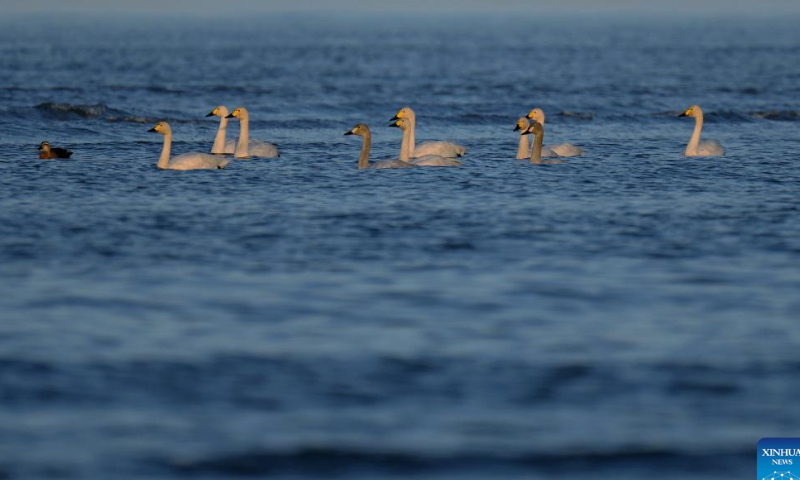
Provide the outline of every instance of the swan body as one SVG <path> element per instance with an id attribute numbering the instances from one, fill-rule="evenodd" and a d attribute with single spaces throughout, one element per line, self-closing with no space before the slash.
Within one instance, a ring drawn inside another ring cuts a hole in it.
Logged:
<path id="1" fill-rule="evenodd" d="M 44 141 L 39 144 L 38 150 L 42 150 L 38 157 L 41 159 L 69 159 L 73 153 L 67 149 L 59 148 L 51 148 L 50 142 Z"/>
<path id="2" fill-rule="evenodd" d="M 695 118 L 695 127 L 689 143 L 685 151 L 685 156 L 690 157 L 713 157 L 724 156 L 724 149 L 717 141 L 713 140 L 700 141 L 704 120 L 703 111 L 699 106 L 694 105 L 681 114 L 680 117 L 691 117 Z"/>
<path id="3" fill-rule="evenodd" d="M 250 139 L 248 145 L 248 152 L 251 156 L 269 158 L 279 158 L 280 156 L 277 146 L 268 142 L 263 142 L 258 140 Z M 236 150 L 237 142 L 231 138 L 225 141 L 225 146 L 222 153 L 227 154 L 235 154 Z M 239 160 L 244 159 L 248 159 L 246 158 L 239 158 Z"/>
<path id="4" fill-rule="evenodd" d="M 240 123 L 240 134 L 233 153 L 236 159 L 247 159 L 251 157 L 276 158 L 280 156 L 277 146 L 271 143 L 254 140 L 249 140 L 249 114 L 245 107 L 237 107 L 233 112 L 225 117 L 226 119 L 235 118 L 239 119 Z"/>
<path id="5" fill-rule="evenodd" d="M 416 116 L 414 111 L 410 107 L 405 107 L 399 111 L 395 117 L 390 120 L 392 122 L 403 119 L 409 122 L 409 129 L 410 133 L 407 140 L 404 138 L 403 150 L 407 150 L 409 158 L 418 158 L 433 155 L 449 158 L 454 158 L 463 156 L 467 151 L 466 147 L 451 142 L 437 141 L 425 142 L 417 145 L 415 139 Z"/>
<path id="6" fill-rule="evenodd" d="M 530 156 L 530 163 L 535 164 L 561 164 L 565 162 L 561 160 L 542 160 L 543 143 L 544 135 L 544 127 L 541 123 L 533 121 L 529 128 L 521 132 L 521 136 L 534 135 L 533 145 Z"/>
<path id="7" fill-rule="evenodd" d="M 369 158 L 371 147 L 371 132 L 369 128 L 366 124 L 360 123 L 343 135 L 355 135 L 363 138 L 363 144 L 358 163 L 358 169 L 384 169 L 407 168 L 416 167 L 412 164 L 398 159 L 387 160 L 370 164 Z"/>
<path id="8" fill-rule="evenodd" d="M 428 141 L 414 146 L 414 158 L 431 155 L 454 158 L 461 157 L 466 153 L 466 148 L 462 146 L 449 142 L 443 141 Z"/>
<path id="9" fill-rule="evenodd" d="M 520 134 L 517 154 L 516 158 L 519 160 L 529 160 L 531 152 L 530 143 L 527 136 L 523 134 Z M 517 122 L 514 131 L 524 132 L 530 128 L 531 124 L 530 120 L 526 117 L 521 117 Z M 547 158 L 560 156 L 548 146 L 543 146 L 542 153 L 542 157 Z"/>
<path id="10" fill-rule="evenodd" d="M 460 166 L 463 164 L 454 158 L 439 156 L 441 155 L 428 155 L 410 158 L 409 154 L 410 136 L 413 123 L 407 118 L 400 118 L 389 126 L 399 128 L 403 131 L 403 140 L 399 160 L 407 162 L 419 166 L 447 167 L 452 166 Z"/>
<path id="11" fill-rule="evenodd" d="M 187 153 L 170 158 L 172 137 L 171 129 L 168 123 L 162 121 L 148 131 L 158 133 L 164 136 L 164 143 L 161 155 L 158 162 L 158 169 L 183 170 L 212 169 L 224 169 L 231 160 L 215 155 L 200 153 Z"/>
<path id="12" fill-rule="evenodd" d="M 556 154 L 553 156 L 566 157 L 570 157 L 581 156 L 585 154 L 585 151 L 579 147 L 573 145 L 569 143 L 558 144 L 549 146 L 549 150 Z M 528 119 L 539 123 L 544 127 L 545 123 L 545 115 L 542 109 L 538 108 L 534 108 L 527 116 Z M 548 156 L 544 154 L 546 149 L 543 149 L 543 156 Z"/>
<path id="13" fill-rule="evenodd" d="M 458 166 L 464 165 L 459 161 L 453 158 L 449 158 L 436 155 L 426 155 L 428 156 L 414 158 L 409 160 L 409 162 L 417 166 L 445 167 Z"/>
<path id="14" fill-rule="evenodd" d="M 389 169 L 406 168 L 410 168 L 416 166 L 415 164 L 412 164 L 395 159 L 390 159 L 372 163 L 369 167 L 371 169 Z"/>

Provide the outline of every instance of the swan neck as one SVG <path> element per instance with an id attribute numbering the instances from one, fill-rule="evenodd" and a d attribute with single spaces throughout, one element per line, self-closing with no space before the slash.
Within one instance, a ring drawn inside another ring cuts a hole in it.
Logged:
<path id="1" fill-rule="evenodd" d="M 686 150 L 686 155 L 698 155 L 698 150 L 699 144 L 702 131 L 704 120 L 702 115 L 696 117 L 695 127 L 691 138 Z"/>
<path id="2" fill-rule="evenodd" d="M 399 159 L 402 161 L 407 161 L 411 158 L 409 152 L 409 148 L 411 137 L 411 133 L 410 129 L 404 129 L 403 132 L 403 137 L 402 141 L 400 154 Z"/>
<path id="3" fill-rule="evenodd" d="M 158 163 L 158 169 L 167 169 L 169 165 L 171 147 L 172 135 L 170 131 L 164 135 L 164 139 L 162 151 Z"/>
<path id="4" fill-rule="evenodd" d="M 544 134 L 543 130 L 537 133 L 533 143 L 533 147 L 530 159 L 531 163 L 541 163 L 543 144 L 543 140 Z"/>
<path id="5" fill-rule="evenodd" d="M 529 142 L 527 136 L 528 135 L 519 135 L 519 143 L 517 155 L 516 159 L 525 159 L 529 158 L 530 154 Z"/>
<path id="6" fill-rule="evenodd" d="M 359 169 L 364 169 L 368 168 L 369 164 L 369 159 L 371 147 L 371 133 L 367 132 L 363 137 L 363 144 L 359 159 L 358 166 Z"/>
<path id="7" fill-rule="evenodd" d="M 413 158 L 415 154 L 415 135 L 416 119 L 415 114 L 411 114 L 408 118 L 410 124 L 409 129 L 409 137 L 407 147 L 407 154 L 408 158 Z"/>
<path id="8" fill-rule="evenodd" d="M 240 133 L 238 143 L 235 152 L 235 158 L 245 158 L 249 157 L 249 151 L 248 147 L 249 143 L 249 118 L 243 115 L 240 119 Z"/>
<path id="9" fill-rule="evenodd" d="M 223 116 L 221 119 L 219 127 L 217 132 L 215 138 L 211 153 L 214 154 L 222 154 L 226 152 L 224 152 L 226 140 L 226 131 L 228 123 L 228 119 Z"/>

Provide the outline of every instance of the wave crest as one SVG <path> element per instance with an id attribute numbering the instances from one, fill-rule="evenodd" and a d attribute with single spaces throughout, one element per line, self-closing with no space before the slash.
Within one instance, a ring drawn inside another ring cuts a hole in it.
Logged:
<path id="1" fill-rule="evenodd" d="M 45 102 L 35 106 L 35 108 L 41 111 L 48 112 L 61 117 L 72 115 L 76 115 L 85 118 L 96 118 L 101 117 L 106 114 L 109 109 L 105 104 L 87 105 L 74 105 L 66 103 Z"/>

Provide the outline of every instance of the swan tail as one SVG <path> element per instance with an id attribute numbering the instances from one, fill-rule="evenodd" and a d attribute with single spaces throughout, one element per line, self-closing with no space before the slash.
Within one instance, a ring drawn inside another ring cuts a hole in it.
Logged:
<path id="1" fill-rule="evenodd" d="M 250 140 L 249 147 L 249 152 L 250 156 L 265 158 L 280 158 L 280 153 L 278 147 L 274 144 L 257 140 Z"/>
<path id="2" fill-rule="evenodd" d="M 559 157 L 570 157 L 581 156 L 585 154 L 584 150 L 571 144 L 566 143 L 553 146 L 551 148 L 555 153 Z"/>

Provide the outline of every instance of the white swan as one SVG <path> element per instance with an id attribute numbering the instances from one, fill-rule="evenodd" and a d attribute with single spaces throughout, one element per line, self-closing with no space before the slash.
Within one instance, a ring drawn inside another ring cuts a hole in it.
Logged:
<path id="1" fill-rule="evenodd" d="M 523 134 L 519 134 L 519 144 L 516 158 L 519 160 L 529 160 L 531 151 L 530 145 L 533 141 L 533 138 L 530 143 L 527 136 Z M 530 120 L 526 117 L 521 117 L 517 122 L 514 131 L 518 131 L 525 132 L 530 128 L 531 124 Z M 552 157 L 557 157 L 560 156 L 549 147 L 543 147 L 542 156 L 547 158 Z"/>
<path id="2" fill-rule="evenodd" d="M 240 132 L 234 155 L 235 159 L 246 159 L 252 156 L 268 158 L 276 158 L 280 156 L 277 146 L 271 143 L 254 140 L 249 140 L 249 114 L 245 107 L 237 107 L 232 113 L 226 116 L 226 118 L 238 118 L 240 122 Z"/>
<path id="3" fill-rule="evenodd" d="M 586 151 L 569 143 L 561 143 L 563 144 L 552 145 L 548 147 L 558 156 L 563 157 L 572 157 L 584 155 Z M 538 108 L 534 108 L 527 116 L 527 118 L 539 123 L 543 126 L 545 125 L 545 115 L 542 109 Z"/>
<path id="4" fill-rule="evenodd" d="M 534 164 L 561 164 L 566 162 L 559 160 L 542 160 L 542 155 L 544 135 L 544 126 L 538 122 L 533 122 L 533 124 L 527 129 L 521 132 L 521 136 L 524 137 L 529 134 L 534 135 L 533 145 L 530 157 L 530 162 Z"/>
<path id="5" fill-rule="evenodd" d="M 405 107 L 399 111 L 395 117 L 390 120 L 392 122 L 402 119 L 407 119 L 410 123 L 410 134 L 407 141 L 404 140 L 404 150 L 408 151 L 409 158 L 417 158 L 429 155 L 435 155 L 449 158 L 462 157 L 466 152 L 466 147 L 451 142 L 439 141 L 426 142 L 416 145 L 415 138 L 416 116 L 414 111 L 410 107 Z"/>
<path id="6" fill-rule="evenodd" d="M 704 120 L 702 109 L 695 104 L 678 117 L 695 117 L 695 126 L 693 134 L 685 151 L 685 156 L 694 157 L 709 157 L 724 156 L 724 151 L 722 147 L 717 141 L 713 140 L 700 141 Z"/>
<path id="7" fill-rule="evenodd" d="M 409 158 L 408 147 L 410 140 L 411 122 L 406 118 L 401 118 L 389 126 L 399 128 L 403 131 L 403 140 L 399 160 L 407 162 L 419 166 L 434 166 L 438 167 L 457 166 L 462 166 L 461 162 L 453 158 L 447 158 L 436 155 L 430 155 L 414 158 Z"/>
<path id="8" fill-rule="evenodd" d="M 172 135 L 171 128 L 167 122 L 162 121 L 148 131 L 161 134 L 165 137 L 162 152 L 158 162 L 158 169 L 185 170 L 208 169 L 222 169 L 226 167 L 231 160 L 214 155 L 201 153 L 187 153 L 170 158 Z"/>
<path id="9" fill-rule="evenodd" d="M 366 124 L 360 123 L 343 135 L 355 135 L 363 138 L 363 144 L 358 163 L 358 169 L 376 169 L 405 168 L 416 166 L 400 160 L 388 160 L 370 164 L 369 159 L 371 147 L 371 133 L 369 128 Z"/>

